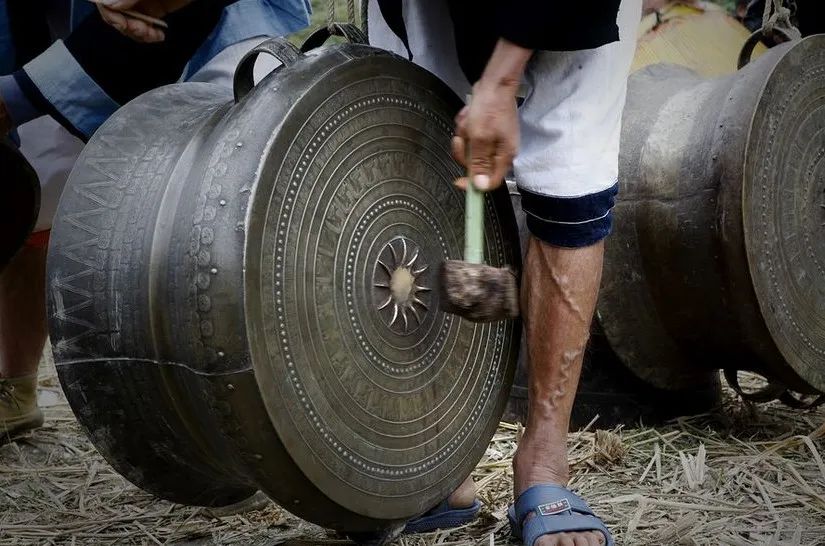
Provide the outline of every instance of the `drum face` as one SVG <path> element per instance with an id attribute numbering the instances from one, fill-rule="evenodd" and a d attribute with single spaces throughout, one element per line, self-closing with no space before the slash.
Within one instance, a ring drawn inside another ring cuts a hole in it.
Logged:
<path id="1" fill-rule="evenodd" d="M 461 171 L 449 154 L 454 117 L 462 103 L 442 82 L 410 62 L 369 47 L 347 44 L 325 48 L 287 63 L 235 103 L 209 85 L 180 84 L 144 95 L 114 115 L 92 139 L 73 174 L 56 223 L 57 241 L 50 255 L 51 319 L 56 360 L 72 406 L 98 447 L 116 468 L 143 488 L 180 502 L 221 504 L 258 487 L 293 512 L 319 524 L 351 531 L 370 530 L 420 514 L 439 502 L 468 475 L 485 450 L 507 401 L 518 352 L 520 325 L 516 321 L 476 325 L 439 311 L 437 271 L 442 260 L 460 258 L 463 247 L 463 194 L 451 185 Z M 520 267 L 517 229 L 506 189 L 487 196 L 486 258 L 492 265 Z M 95 387 L 95 372 L 110 369 L 105 390 Z M 152 445 L 136 446 L 128 431 L 153 438 Z M 159 472 L 185 461 L 190 473 Z M 127 409 L 100 417 L 119 400 Z"/>

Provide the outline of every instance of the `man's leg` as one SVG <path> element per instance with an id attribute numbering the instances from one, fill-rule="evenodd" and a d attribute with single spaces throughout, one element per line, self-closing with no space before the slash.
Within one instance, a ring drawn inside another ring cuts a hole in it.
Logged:
<path id="1" fill-rule="evenodd" d="M 15 434 L 38 426 L 43 422 L 36 401 L 37 371 L 47 336 L 47 324 L 45 283 L 48 231 L 63 187 L 70 171 L 82 147 L 82 143 L 49 117 L 42 117 L 22 125 L 18 129 L 22 144 L 21 151 L 37 173 L 41 186 L 41 205 L 34 235 L 0 274 L 0 444 L 8 440 Z"/>
<path id="2" fill-rule="evenodd" d="M 46 247 L 25 246 L 6 267 L 0 276 L 0 376 L 6 378 L 20 377 L 36 374 L 38 365 L 47 335 L 45 299 L 45 277 Z"/>
<path id="3" fill-rule="evenodd" d="M 529 487 L 540 484 L 554 484 L 566 486 L 569 478 L 566 441 L 569 423 L 602 271 L 603 243 L 572 249 L 551 246 L 531 236 L 523 273 L 522 309 L 526 330 L 529 361 L 529 407 L 525 433 L 520 442 L 514 461 L 514 493 L 516 498 Z M 589 545 L 604 544 L 604 536 L 599 532 L 584 533 L 565 533 L 541 537 L 536 544 L 542 546 L 561 544 Z"/>
<path id="4" fill-rule="evenodd" d="M 543 52 L 535 54 L 525 76 L 531 91 L 520 110 L 522 145 L 514 166 L 531 237 L 524 265 L 522 289 L 522 314 L 525 324 L 529 364 L 529 403 L 526 430 L 514 459 L 514 491 L 516 498 L 532 486 L 541 484 L 568 485 L 567 437 L 569 422 L 600 284 L 604 249 L 602 240 L 609 232 L 617 178 L 622 109 L 625 101 L 627 75 L 632 62 L 642 0 L 622 0 L 618 18 L 620 41 L 592 50 L 573 52 Z M 605 544 L 603 533 L 592 532 L 547 534 L 536 541 L 536 546 Z"/>
<path id="5" fill-rule="evenodd" d="M 15 435 L 42 424 L 42 416 L 36 402 L 37 368 L 47 336 L 45 298 L 45 273 L 46 247 L 25 246 L 0 274 L 0 445 Z"/>

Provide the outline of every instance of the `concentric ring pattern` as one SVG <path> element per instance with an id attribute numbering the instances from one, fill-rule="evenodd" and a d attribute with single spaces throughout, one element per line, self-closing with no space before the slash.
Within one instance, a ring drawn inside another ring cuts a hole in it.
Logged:
<path id="1" fill-rule="evenodd" d="M 517 326 L 510 322 L 476 325 L 438 311 L 437 271 L 442 260 L 461 257 L 463 242 L 463 194 L 451 186 L 460 171 L 449 153 L 453 117 L 459 103 L 447 89 L 440 98 L 430 90 L 443 84 L 409 64 L 389 57 L 350 62 L 336 89 L 311 89 L 288 115 L 281 133 L 291 136 L 274 180 L 261 182 L 254 206 L 267 209 L 259 248 L 254 241 L 259 234 L 250 233 L 249 260 L 259 260 L 260 278 L 246 278 L 260 293 L 260 315 L 247 317 L 253 339 L 253 362 L 264 399 L 279 436 L 298 466 L 327 496 L 354 512 L 377 518 L 398 518 L 421 512 L 447 492 L 455 475 L 465 474 L 479 458 L 498 419 L 509 390 L 517 348 Z M 512 262 L 517 245 L 503 239 L 500 214 L 491 198 L 487 201 L 487 258 L 494 266 Z"/>
<path id="2" fill-rule="evenodd" d="M 789 365 L 809 384 L 820 390 L 825 390 L 825 37 L 813 36 L 794 46 L 777 65 L 767 82 L 754 117 L 749 144 L 743 201 L 746 238 L 751 274 L 764 318 L 773 338 Z"/>

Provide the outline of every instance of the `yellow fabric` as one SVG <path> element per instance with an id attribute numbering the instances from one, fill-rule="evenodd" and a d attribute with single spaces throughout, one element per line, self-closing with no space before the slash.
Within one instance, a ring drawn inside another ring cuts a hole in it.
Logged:
<path id="1" fill-rule="evenodd" d="M 653 14 L 644 17 L 641 24 L 638 46 L 632 69 L 634 71 L 648 65 L 660 62 L 673 63 L 689 67 L 705 77 L 713 77 L 734 72 L 740 50 L 750 33 L 743 25 L 719 7 L 705 2 L 696 2 L 698 7 L 677 3 L 670 4 L 660 12 L 661 23 L 657 24 L 657 16 Z M 760 43 L 754 53 L 754 58 L 764 52 L 765 48 Z"/>

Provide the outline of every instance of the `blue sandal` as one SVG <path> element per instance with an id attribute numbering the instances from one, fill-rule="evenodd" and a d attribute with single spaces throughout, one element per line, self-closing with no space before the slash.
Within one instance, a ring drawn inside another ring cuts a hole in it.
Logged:
<path id="1" fill-rule="evenodd" d="M 536 485 L 525 490 L 508 510 L 508 518 L 510 522 L 512 536 L 522 541 L 525 546 L 533 546 L 537 539 L 543 536 L 561 533 L 572 532 L 600 531 L 606 539 L 606 546 L 615 546 L 615 542 L 606 526 L 594 513 L 584 500 L 566 488 L 555 485 Z M 532 512 L 536 516 L 526 520 Z"/>
<path id="2" fill-rule="evenodd" d="M 447 529 L 461 526 L 470 523 L 477 517 L 481 503 L 476 499 L 471 507 L 455 509 L 449 507 L 447 500 L 444 501 L 418 518 L 413 519 L 408 522 L 404 530 L 404 534 L 425 533 L 431 532 L 440 529 Z"/>

